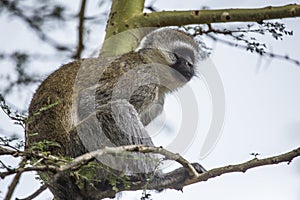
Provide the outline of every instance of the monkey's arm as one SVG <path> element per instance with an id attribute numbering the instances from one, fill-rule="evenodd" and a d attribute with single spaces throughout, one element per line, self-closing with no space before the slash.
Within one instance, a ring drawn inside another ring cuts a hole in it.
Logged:
<path id="1" fill-rule="evenodd" d="M 139 118 L 138 112 L 136 110 L 127 100 L 117 100 L 104 105 L 97 109 L 96 114 L 101 130 L 106 137 L 110 144 L 117 146 L 130 145 L 141 145 L 154 146 L 152 141 Z M 138 153 L 126 153 L 128 154 L 113 156 L 109 158 L 112 159 L 108 162 L 110 167 L 114 168 L 126 174 L 132 174 L 136 173 L 143 174 L 154 173 L 159 163 L 158 159 L 155 155 Z"/>
<path id="2" fill-rule="evenodd" d="M 133 105 L 126 100 L 116 100 L 105 105 L 100 107 L 96 112 L 97 118 L 100 124 L 101 129 L 106 136 L 113 144 L 117 146 L 137 144 L 153 146 L 153 142 L 145 129 L 140 119 L 139 120 L 139 115 Z"/>

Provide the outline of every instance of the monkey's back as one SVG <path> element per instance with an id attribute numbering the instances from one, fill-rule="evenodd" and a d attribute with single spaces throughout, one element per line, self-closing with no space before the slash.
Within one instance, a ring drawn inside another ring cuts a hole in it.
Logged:
<path id="1" fill-rule="evenodd" d="M 129 71 L 147 62 L 136 52 L 131 52 L 120 57 L 110 59 L 106 58 L 96 58 L 84 59 L 72 62 L 63 66 L 54 72 L 43 81 L 34 95 L 29 108 L 29 116 L 26 131 L 26 143 L 28 148 L 34 143 L 46 141 L 53 141 L 61 146 L 52 145 L 45 149 L 50 151 L 55 154 L 60 154 L 74 157 L 86 152 L 81 143 L 80 139 L 77 134 L 75 124 L 76 126 L 75 118 L 80 121 L 89 116 L 89 111 L 84 113 L 78 112 L 78 106 L 84 106 L 89 107 L 94 110 L 98 106 L 104 105 L 111 101 L 114 89 L 118 83 L 120 78 Z M 143 95 L 139 95 L 139 92 L 133 93 L 130 102 L 138 111 L 145 107 L 144 102 L 146 97 L 148 102 L 156 98 L 153 90 L 157 90 L 154 85 L 152 88 L 142 87 L 138 90 L 143 90 Z M 79 103 L 75 107 L 74 113 L 74 94 L 78 96 L 93 86 L 96 88 L 94 96 L 87 96 L 88 101 L 96 101 L 96 105 L 90 105 L 84 102 L 80 105 L 80 100 L 75 99 L 75 103 Z M 128 84 L 123 87 L 130 87 Z M 121 88 L 125 92 L 127 89 Z M 85 110 L 83 107 L 79 110 Z M 74 116 L 75 112 L 78 116 Z"/>
<path id="2" fill-rule="evenodd" d="M 61 145 L 64 142 L 69 141 L 69 131 L 71 130 L 72 126 L 70 119 L 71 100 L 72 94 L 72 89 L 81 61 L 77 61 L 64 65 L 49 76 L 43 81 L 37 90 L 34 96 L 29 107 L 29 116 L 27 125 L 26 130 L 26 143 L 29 147 L 31 143 L 46 141 L 52 141 L 56 142 Z M 58 150 L 53 153 L 64 153 L 66 152 L 56 149 L 58 148 L 49 148 Z"/>

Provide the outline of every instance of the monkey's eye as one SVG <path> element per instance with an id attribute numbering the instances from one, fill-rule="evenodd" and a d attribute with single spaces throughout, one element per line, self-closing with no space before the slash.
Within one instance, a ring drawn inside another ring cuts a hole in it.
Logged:
<path id="1" fill-rule="evenodd" d="M 174 54 L 175 58 L 178 59 L 179 59 L 179 57 L 175 52 Z"/>
<path id="2" fill-rule="evenodd" d="M 187 61 L 186 60 L 186 65 L 190 67 L 191 68 L 193 68 L 193 64 Z"/>

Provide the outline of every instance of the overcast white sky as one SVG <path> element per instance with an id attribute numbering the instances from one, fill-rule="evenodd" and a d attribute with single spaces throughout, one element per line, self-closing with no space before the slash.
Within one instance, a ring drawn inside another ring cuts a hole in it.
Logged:
<path id="1" fill-rule="evenodd" d="M 300 142 L 300 67 L 284 60 L 261 58 L 242 49 L 235 48 L 219 43 L 215 43 L 207 38 L 203 38 L 207 45 L 213 48 L 211 59 L 221 78 L 224 87 L 226 99 L 226 117 L 223 129 L 222 135 L 213 151 L 205 159 L 199 159 L 201 145 L 210 123 L 212 108 L 210 96 L 207 86 L 202 78 L 195 79 L 190 84 L 198 101 L 199 117 L 198 133 L 193 142 L 183 155 L 190 160 L 199 162 L 208 169 L 243 162 L 252 158 L 249 154 L 253 152 L 260 153 L 260 157 L 264 157 L 283 153 L 299 146 Z M 169 190 L 158 193 L 153 193 L 153 199 L 170 199 L 174 200 L 189 199 L 206 199 L 215 200 L 219 199 L 244 200 L 263 199 L 282 200 L 280 199 L 296 200 L 300 199 L 300 159 L 298 158 L 289 165 L 283 164 L 253 169 L 244 174 L 240 173 L 233 173 L 212 179 L 208 181 L 192 185 L 184 188 L 183 192 Z M 300 0 L 288 2 L 281 0 L 262 1 L 258 0 L 230 1 L 203 0 L 199 1 L 187 0 L 183 1 L 179 0 L 170 1 L 158 0 L 154 5 L 161 10 L 177 10 L 196 9 L 206 6 L 213 8 L 259 7 L 273 5 L 284 5 L 288 3 L 300 3 Z M 0 19 L 0 22 L 5 29 L 0 29 L 0 43 L 3 49 L 12 49 L 19 45 L 31 51 L 52 51 L 48 48 L 40 45 L 38 40 L 31 34 L 26 33 L 27 28 L 22 26 L 17 20 L 11 21 L 7 19 Z M 294 31 L 294 36 L 285 38 L 281 41 L 274 40 L 269 37 L 258 37 L 269 46 L 269 51 L 291 57 L 300 60 L 299 46 L 300 42 L 300 19 L 285 19 L 279 21 L 286 24 L 287 28 Z M 15 196 L 20 198 L 29 195 L 38 185 L 34 178 L 33 174 L 29 173 L 22 177 Z M 176 130 L 176 124 L 181 124 L 173 119 L 181 112 L 179 108 L 173 105 L 178 94 L 169 98 L 170 104 L 166 106 L 166 113 L 170 113 L 167 124 L 171 127 L 171 131 Z M 90 37 L 89 48 L 85 53 L 86 56 L 91 55 L 100 45 L 99 40 L 103 38 L 104 27 L 97 28 Z M 24 95 L 13 94 L 10 98 L 10 102 L 23 107 L 27 106 L 36 87 L 35 85 Z M 47 74 L 54 70 L 61 64 L 68 61 L 67 60 L 43 62 L 43 69 L 33 65 L 34 70 Z M 22 129 L 15 126 L 0 112 L 1 128 L 9 131 L 22 133 Z M 141 192 L 130 192 L 123 194 L 124 199 L 140 199 Z M 175 136 L 165 134 L 164 138 L 159 136 L 156 142 L 165 145 Z M 0 200 L 5 194 L 5 190 L 11 179 L 0 180 L 0 189 L 4 194 L 0 194 Z M 73 41 L 76 37 L 57 33 L 57 36 L 66 41 Z M 50 193 L 46 191 L 36 199 L 51 199 Z M 11 70 L 4 63 L 0 68 L 2 73 L 7 73 Z M 65 1 L 76 10 L 79 4 L 72 1 Z M 91 12 L 95 12 L 95 6 L 90 5 Z M 67 27 L 70 32 L 74 31 L 72 27 Z M 233 24 L 226 24 L 230 28 Z"/>

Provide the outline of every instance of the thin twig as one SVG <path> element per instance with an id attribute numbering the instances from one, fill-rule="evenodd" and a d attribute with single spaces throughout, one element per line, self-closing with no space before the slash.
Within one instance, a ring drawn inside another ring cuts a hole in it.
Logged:
<path id="1" fill-rule="evenodd" d="M 300 147 L 298 148 L 290 151 L 286 153 L 275 156 L 262 159 L 255 158 L 249 161 L 240 164 L 234 165 L 230 165 L 223 167 L 213 169 L 199 175 L 198 177 L 187 180 L 186 181 L 184 185 L 190 185 L 190 184 L 208 180 L 208 179 L 216 177 L 225 174 L 235 172 L 241 172 L 245 173 L 248 170 L 253 168 L 262 166 L 278 164 L 280 163 L 287 162 L 289 165 L 293 159 L 300 156 Z"/>
<path id="2" fill-rule="evenodd" d="M 182 165 L 184 167 L 188 169 L 189 171 L 189 175 L 196 177 L 200 174 L 195 170 L 195 169 L 191 163 L 187 161 L 187 160 L 177 153 L 173 153 L 161 147 L 155 147 L 139 146 L 138 148 L 138 152 L 145 153 L 157 153 L 165 156 L 166 158 L 166 159 L 175 161 Z M 126 150 L 129 151 L 131 150 Z"/>
<path id="3" fill-rule="evenodd" d="M 12 169 L 0 160 L 1 167 L 5 168 L 8 172 L 9 171 Z M 0 176 L 2 179 L 1 173 Z"/>
<path id="4" fill-rule="evenodd" d="M 23 151 L 16 149 L 17 150 L 12 150 L 5 148 L 0 145 L 0 156 L 6 155 L 10 155 L 14 157 L 19 157 L 23 156 L 32 157 L 34 156 L 35 157 L 41 158 L 47 160 L 57 161 L 66 162 L 64 163 L 69 162 L 66 159 L 60 158 L 56 156 L 50 155 L 45 155 L 42 153 L 34 151 Z"/>
<path id="5" fill-rule="evenodd" d="M 41 187 L 32 194 L 29 196 L 25 198 L 20 199 L 20 198 L 17 200 L 31 200 L 38 196 L 40 194 L 47 189 L 47 186 L 46 185 L 42 185 Z"/>
<path id="6" fill-rule="evenodd" d="M 4 172 L 0 172 L 0 178 L 4 178 L 10 175 L 31 171 L 43 171 L 52 172 L 56 173 L 56 172 L 60 171 L 58 167 L 51 165 L 44 165 L 46 166 L 41 166 L 25 167 L 20 167 L 15 169 L 11 169 L 8 171 Z"/>
<path id="7" fill-rule="evenodd" d="M 282 60 L 286 60 L 293 63 L 298 66 L 300 66 L 300 61 L 296 59 L 292 58 L 287 55 L 282 55 L 270 52 L 264 52 L 263 55 L 265 55 L 271 58 L 282 59 Z M 246 45 L 242 45 L 226 40 L 218 38 L 210 34 L 205 35 L 207 36 L 213 40 L 219 42 L 221 42 L 230 46 L 234 47 L 238 47 L 243 49 L 247 49 L 247 47 Z M 262 56 L 261 54 L 260 56 Z"/>
<path id="8" fill-rule="evenodd" d="M 188 161 L 178 154 L 173 153 L 161 147 L 155 147 L 136 145 L 127 145 L 129 146 L 113 147 L 106 147 L 103 149 L 96 150 L 82 155 L 76 158 L 70 163 L 63 166 L 61 166 L 59 171 L 65 171 L 70 169 L 74 170 L 91 161 L 94 160 L 95 157 L 100 156 L 107 154 L 116 154 L 123 153 L 126 151 L 131 152 L 152 153 L 157 153 L 165 156 L 167 159 L 176 161 L 177 162 L 189 170 L 190 175 L 197 177 L 198 173 L 194 168 Z"/>
<path id="9" fill-rule="evenodd" d="M 17 172 L 13 179 L 12 183 L 9 185 L 7 195 L 6 193 L 5 200 L 11 200 L 11 198 L 19 181 L 22 174 L 22 171 L 18 172 Z M 19 168 L 23 168 L 24 167 L 26 162 L 26 158 L 24 156 L 23 158 L 20 164 L 19 163 Z"/>
<path id="10" fill-rule="evenodd" d="M 81 57 L 82 52 L 84 48 L 83 40 L 84 30 L 85 11 L 86 4 L 86 0 L 82 0 L 81 2 L 81 6 L 80 11 L 78 15 L 79 20 L 78 31 L 78 41 L 77 48 L 76 52 L 74 56 L 75 59 L 80 59 Z"/>

